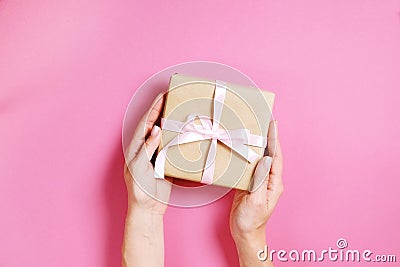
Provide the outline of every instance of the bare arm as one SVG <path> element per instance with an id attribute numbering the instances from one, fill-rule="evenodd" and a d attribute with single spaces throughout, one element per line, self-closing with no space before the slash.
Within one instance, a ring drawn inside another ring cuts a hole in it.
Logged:
<path id="1" fill-rule="evenodd" d="M 127 165 L 125 168 L 125 181 L 128 193 L 128 208 L 125 225 L 125 231 L 122 249 L 122 256 L 123 266 L 128 267 L 140 267 L 144 266 L 153 267 L 160 267 L 164 266 L 164 247 L 163 216 L 166 210 L 171 188 L 171 184 L 164 180 L 154 178 L 154 170 L 150 160 L 160 142 L 161 136 L 160 128 L 154 124 L 162 110 L 163 99 L 160 94 L 154 102 L 150 109 L 142 119 L 138 125 L 130 145 L 125 153 Z"/>
<path id="2" fill-rule="evenodd" d="M 258 259 L 258 251 L 265 248 L 266 243 L 265 232 L 267 223 L 283 191 L 282 176 L 282 155 L 277 133 L 276 121 L 272 121 L 270 125 L 268 137 L 268 154 L 275 156 L 272 158 L 267 156 L 261 159 L 254 174 L 254 186 L 252 192 L 242 191 L 237 191 L 233 201 L 230 221 L 231 233 L 236 244 L 241 267 L 274 266 L 268 258 L 265 262 Z"/>
<path id="3" fill-rule="evenodd" d="M 152 214 L 145 210 L 141 210 L 140 208 L 132 207 L 128 212 L 126 219 L 124 241 L 122 250 L 123 250 L 123 267 L 138 266 L 164 266 L 164 249 L 163 226 L 163 216 L 159 214 Z"/>

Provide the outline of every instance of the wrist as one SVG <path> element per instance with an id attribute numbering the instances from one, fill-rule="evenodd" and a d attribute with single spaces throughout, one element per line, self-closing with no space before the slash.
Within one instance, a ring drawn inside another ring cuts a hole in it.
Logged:
<path id="1" fill-rule="evenodd" d="M 141 238 L 145 238 L 151 243 L 157 240 L 163 236 L 163 216 L 160 214 L 155 214 L 148 210 L 141 207 L 135 206 L 130 206 L 128 210 L 125 222 L 125 229 L 126 233 L 125 236 L 136 236 L 138 240 Z"/>
<path id="2" fill-rule="evenodd" d="M 266 239 L 264 231 L 256 231 L 258 232 L 253 232 L 239 235 L 234 238 L 235 243 L 238 255 L 240 267 L 269 266 L 273 266 L 270 261 L 261 261 L 258 256 L 259 251 L 265 249 L 266 245 Z"/>
<path id="3" fill-rule="evenodd" d="M 162 223 L 163 219 L 163 214 L 154 211 L 138 205 L 134 204 L 130 204 L 129 206 L 128 204 L 127 216 L 127 220 L 132 220 L 130 219 L 139 220 L 144 220 L 154 222 L 161 221 Z"/>
<path id="4" fill-rule="evenodd" d="M 263 229 L 259 229 L 252 231 L 240 232 L 236 232 L 232 233 L 232 236 L 237 246 L 250 246 L 254 244 L 260 245 L 261 244 L 262 245 L 266 243 L 265 231 L 264 227 Z"/>
<path id="5" fill-rule="evenodd" d="M 163 266 L 164 253 L 163 228 L 163 215 L 155 212 L 139 205 L 130 205 L 129 204 L 125 222 L 125 228 L 124 241 L 122 250 L 123 266 Z"/>

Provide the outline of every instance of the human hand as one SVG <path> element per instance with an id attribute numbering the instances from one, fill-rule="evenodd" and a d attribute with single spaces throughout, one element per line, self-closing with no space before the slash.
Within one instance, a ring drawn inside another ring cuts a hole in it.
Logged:
<path id="1" fill-rule="evenodd" d="M 126 162 L 124 172 L 124 176 L 128 194 L 128 210 L 125 223 L 125 231 L 122 249 L 122 266 L 164 266 L 163 216 L 166 210 L 172 185 L 167 181 L 163 179 L 156 179 L 154 176 L 154 169 L 150 161 L 161 140 L 161 131 L 159 127 L 154 125 L 161 113 L 164 100 L 162 94 L 157 96 L 150 108 L 140 121 L 136 129 L 132 140 L 125 152 L 125 158 Z"/>
<path id="2" fill-rule="evenodd" d="M 159 94 L 154 101 L 150 108 L 143 117 L 137 126 L 132 141 L 125 152 L 126 158 L 126 164 L 124 170 L 124 176 L 128 194 L 128 209 L 132 209 L 139 210 L 153 214 L 163 215 L 167 207 L 171 189 L 171 183 L 163 179 L 158 179 L 154 178 L 154 171 L 152 163 L 150 161 L 152 156 L 160 144 L 161 136 L 161 129 L 155 124 L 162 111 L 164 100 L 163 95 Z"/>
<path id="3" fill-rule="evenodd" d="M 258 164 L 253 179 L 253 184 L 259 188 L 253 188 L 252 192 L 243 191 L 237 190 L 234 197 L 230 217 L 230 227 L 232 236 L 237 244 L 242 243 L 254 242 L 258 240 L 262 243 L 265 238 L 265 234 L 266 224 L 270 217 L 277 203 L 279 198 L 283 192 L 282 175 L 282 155 L 277 133 L 277 125 L 276 121 L 272 121 L 269 126 L 268 137 L 268 154 L 275 156 L 272 158 L 268 156 L 262 158 Z"/>

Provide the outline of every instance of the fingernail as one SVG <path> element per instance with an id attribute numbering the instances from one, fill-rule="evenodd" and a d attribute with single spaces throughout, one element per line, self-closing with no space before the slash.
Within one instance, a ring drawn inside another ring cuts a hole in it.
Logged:
<path id="1" fill-rule="evenodd" d="M 264 167 L 268 169 L 271 167 L 272 160 L 273 158 L 269 156 L 266 156 L 263 163 Z"/>
<path id="2" fill-rule="evenodd" d="M 152 136 L 157 136 L 160 130 L 160 128 L 156 125 L 152 128 L 151 135 Z"/>
<path id="3" fill-rule="evenodd" d="M 278 135 L 278 125 L 276 124 L 278 124 L 277 120 L 274 120 L 274 127 L 275 135 L 276 139 Z"/>

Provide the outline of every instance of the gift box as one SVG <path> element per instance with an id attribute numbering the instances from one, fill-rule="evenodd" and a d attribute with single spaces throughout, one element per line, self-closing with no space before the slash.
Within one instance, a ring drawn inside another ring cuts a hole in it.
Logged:
<path id="1" fill-rule="evenodd" d="M 166 98 L 161 124 L 162 136 L 155 164 L 155 177 L 160 178 L 168 176 L 187 180 L 245 190 L 249 190 L 252 181 L 252 177 L 258 162 L 263 156 L 266 145 L 268 128 L 272 116 L 271 112 L 274 100 L 274 94 L 270 92 L 251 87 L 243 86 L 223 81 L 218 81 L 178 74 L 173 74 L 170 79 L 169 89 Z"/>

